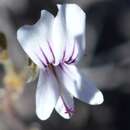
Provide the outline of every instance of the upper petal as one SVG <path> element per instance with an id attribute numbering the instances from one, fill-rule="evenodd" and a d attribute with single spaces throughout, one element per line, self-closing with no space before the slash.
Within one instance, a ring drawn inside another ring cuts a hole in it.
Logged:
<path id="1" fill-rule="evenodd" d="M 63 79 L 64 85 L 69 92 L 75 97 L 83 101 L 84 102 L 88 103 L 92 105 L 94 105 L 101 104 L 103 101 L 103 96 L 101 92 L 95 87 L 94 83 L 91 82 L 93 81 L 88 80 L 87 77 L 85 77 L 79 73 L 76 67 L 72 65 L 66 65 L 62 67 L 63 75 Z"/>
<path id="2" fill-rule="evenodd" d="M 49 62 L 52 62 L 53 60 L 53 56 L 47 42 L 48 38 L 48 34 L 50 30 L 51 24 L 53 23 L 54 17 L 55 16 L 51 15 L 48 11 L 43 10 L 42 12 L 41 10 L 41 16 L 39 20 L 36 24 L 32 25 L 26 25 L 20 28 L 17 32 L 17 38 L 20 44 L 24 50 L 33 61 L 41 68 L 43 68 L 47 63 L 45 56 L 43 54 L 42 50 L 43 50 Z"/>
<path id="3" fill-rule="evenodd" d="M 80 51 L 79 51 L 81 55 L 85 49 L 85 25 L 86 15 L 85 13 L 78 5 L 74 4 L 65 4 L 63 5 L 58 5 L 59 12 L 63 12 L 61 13 L 65 15 L 62 16 L 65 16 L 61 19 L 64 19 L 64 25 L 65 23 L 66 32 L 69 40 L 70 39 L 74 39 L 74 42 L 75 40 L 78 44 Z M 72 44 L 73 47 L 73 41 L 71 44 L 69 43 L 70 46 Z M 69 48 L 69 46 L 68 46 L 66 50 L 70 49 Z"/>
<path id="4" fill-rule="evenodd" d="M 40 70 L 40 72 L 38 84 L 36 92 L 36 112 L 38 117 L 42 120 L 46 120 L 51 114 L 56 104 L 59 97 L 59 88 L 56 80 L 54 76 L 51 71 L 46 71 Z"/>
<path id="5" fill-rule="evenodd" d="M 65 25 L 64 13 L 62 11 L 58 11 L 58 12 L 51 27 L 51 30 L 49 36 L 50 43 L 53 48 L 52 50 L 53 50 L 55 56 L 56 62 L 55 60 L 55 65 L 58 65 L 61 61 L 62 59 L 65 46 L 65 44 L 67 41 L 67 37 Z"/>
<path id="6" fill-rule="evenodd" d="M 65 47 L 64 51 L 64 55 L 62 60 L 67 63 L 71 63 L 76 60 L 78 56 L 79 48 L 76 40 L 72 39 L 68 39 L 68 40 Z"/>

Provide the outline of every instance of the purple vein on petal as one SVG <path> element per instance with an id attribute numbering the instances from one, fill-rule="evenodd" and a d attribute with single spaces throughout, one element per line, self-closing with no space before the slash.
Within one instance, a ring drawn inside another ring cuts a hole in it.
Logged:
<path id="1" fill-rule="evenodd" d="M 70 64 L 75 63 L 77 56 L 75 59 L 71 60 L 71 61 L 66 63 L 66 64 Z"/>
<path id="2" fill-rule="evenodd" d="M 64 62 L 65 55 L 66 53 L 66 48 L 63 53 L 62 62 Z"/>
<path id="3" fill-rule="evenodd" d="M 53 63 L 55 63 L 55 56 L 51 46 L 49 41 L 48 40 L 48 45 L 53 57 Z"/>
<path id="4" fill-rule="evenodd" d="M 70 109 L 65 102 L 63 97 L 61 96 L 62 101 L 66 110 L 65 113 L 69 115 L 71 117 L 74 112 L 73 108 L 70 107 Z"/>
<path id="5" fill-rule="evenodd" d="M 43 62 L 45 61 L 41 60 L 41 59 L 35 52 L 36 57 L 40 60 L 44 67 L 46 68 L 48 66 Z"/>
<path id="6" fill-rule="evenodd" d="M 59 64 L 60 69 L 64 72 L 64 68 L 63 68 L 62 64 Z"/>
<path id="7" fill-rule="evenodd" d="M 49 64 L 49 61 L 46 56 L 44 52 L 40 46 L 40 49 L 46 61 L 47 65 Z"/>
<path id="8" fill-rule="evenodd" d="M 76 58 L 73 59 L 73 57 L 75 50 L 75 41 L 74 43 L 72 53 L 70 57 L 66 62 L 68 64 L 70 64 L 74 62 Z"/>

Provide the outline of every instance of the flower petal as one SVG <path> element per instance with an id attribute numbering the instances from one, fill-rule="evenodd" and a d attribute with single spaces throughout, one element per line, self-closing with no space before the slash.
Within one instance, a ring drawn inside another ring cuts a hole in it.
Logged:
<path id="1" fill-rule="evenodd" d="M 51 114 L 54 108 L 59 97 L 59 90 L 57 82 L 54 76 L 50 70 L 49 72 L 49 70 L 45 72 L 42 70 L 40 70 L 40 72 L 38 84 L 36 94 L 36 112 L 38 117 L 42 120 L 46 120 Z"/>
<path id="2" fill-rule="evenodd" d="M 94 84 L 85 77 L 82 75 L 80 75 L 77 69 L 74 65 L 65 65 L 63 66 L 62 67 L 63 75 L 63 79 L 64 85 L 69 92 L 75 97 L 83 101 L 84 102 L 88 103 L 92 105 L 97 105 L 102 103 L 103 101 L 103 96 L 101 92 L 96 88 Z"/>
<path id="3" fill-rule="evenodd" d="M 57 15 L 54 20 L 53 24 L 52 24 L 50 33 L 49 37 L 50 36 L 49 38 L 51 46 L 53 46 L 53 49 L 52 49 L 56 58 L 55 65 L 58 65 L 60 63 L 63 56 L 63 52 L 64 52 L 65 45 L 67 38 L 66 30 L 65 25 L 64 15 L 62 11 L 58 11 Z"/>
<path id="4" fill-rule="evenodd" d="M 72 116 L 74 112 L 74 103 L 72 95 L 64 88 L 60 89 L 62 90 L 61 95 L 58 100 L 58 101 L 55 107 L 56 111 L 64 118 L 66 119 L 70 119 Z"/>
<path id="5" fill-rule="evenodd" d="M 52 62 L 53 58 L 52 54 L 47 41 L 48 39 L 48 34 L 50 30 L 51 24 L 53 23 L 54 17 L 55 16 L 51 15 L 48 11 L 43 10 L 42 12 L 41 10 L 41 16 L 39 20 L 36 24 L 32 25 L 27 25 L 20 28 L 17 33 L 17 38 L 24 50 L 35 63 L 41 68 L 43 68 L 47 63 L 46 57 L 43 54 L 42 50 L 44 50 L 45 55 L 46 55 L 49 62 Z"/>
<path id="6" fill-rule="evenodd" d="M 78 56 L 78 51 L 79 53 L 78 49 L 79 50 L 78 46 L 77 41 L 74 41 L 74 39 L 69 39 L 66 44 L 66 46 L 64 52 L 63 61 L 67 62 L 65 63 L 70 63 L 74 61 L 74 59 L 75 61 Z"/>
<path id="7" fill-rule="evenodd" d="M 81 52 L 82 54 L 85 49 L 85 23 L 86 15 L 85 13 L 78 5 L 74 4 L 66 4 L 62 5 L 58 5 L 59 12 L 63 12 L 64 16 L 65 25 L 66 27 L 66 31 L 68 38 L 74 39 L 74 41 L 77 41 L 79 47 L 81 51 L 80 50 L 80 54 Z M 68 46 L 66 50 L 70 49 L 69 48 L 69 46 Z M 72 42 L 71 44 L 73 44 Z"/>

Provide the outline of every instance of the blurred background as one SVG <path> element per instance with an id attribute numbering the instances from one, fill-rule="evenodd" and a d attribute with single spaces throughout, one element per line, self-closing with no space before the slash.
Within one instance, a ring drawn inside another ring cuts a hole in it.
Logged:
<path id="1" fill-rule="evenodd" d="M 59 129 L 64 130 L 130 130 L 130 60 L 130 0 L 58 0 L 0 0 L 0 130 L 57 130 Z M 90 79 L 94 81 L 99 89 L 103 92 L 104 96 L 104 104 L 97 106 L 92 106 L 83 103 L 75 99 L 76 111 L 74 115 L 71 120 L 66 120 L 61 117 L 54 111 L 49 119 L 45 121 L 40 121 L 37 117 L 35 113 L 35 91 L 37 82 L 37 78 L 31 77 L 35 79 L 31 82 L 24 85 L 24 77 L 21 72 L 29 71 L 30 76 L 35 69 L 36 72 L 36 68 L 31 66 L 33 64 L 28 62 L 28 58 L 19 45 L 16 39 L 16 32 L 19 27 L 25 24 L 32 24 L 36 22 L 39 18 L 41 9 L 45 9 L 56 15 L 57 11 L 56 4 L 59 3 L 77 3 L 85 12 L 87 16 L 86 23 L 86 54 L 81 61 L 80 67 L 84 68 L 86 69 L 82 69 L 84 75 L 88 75 Z"/>

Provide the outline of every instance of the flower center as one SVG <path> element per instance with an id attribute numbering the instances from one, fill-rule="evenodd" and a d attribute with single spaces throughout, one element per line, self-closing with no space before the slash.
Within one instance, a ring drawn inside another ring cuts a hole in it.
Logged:
<path id="1" fill-rule="evenodd" d="M 51 46 L 50 42 L 48 40 L 48 47 L 50 52 L 49 53 L 51 54 L 49 54 L 51 58 L 51 59 L 46 55 L 44 51 L 45 51 L 47 50 L 43 50 L 41 46 L 40 49 L 42 56 L 38 57 L 40 56 L 37 55 L 38 58 L 41 62 L 45 68 L 48 68 L 52 70 L 54 67 L 52 66 L 56 66 L 56 60 L 57 60 L 52 47 Z M 58 66 L 64 64 L 71 64 L 75 62 L 77 58 L 78 52 L 77 44 L 74 42 L 73 47 L 71 49 L 71 53 L 66 50 L 66 47 L 63 53 L 63 55 L 61 59 L 57 65 Z M 69 56 L 68 54 L 69 52 Z M 42 57 L 43 55 L 43 59 Z"/>

